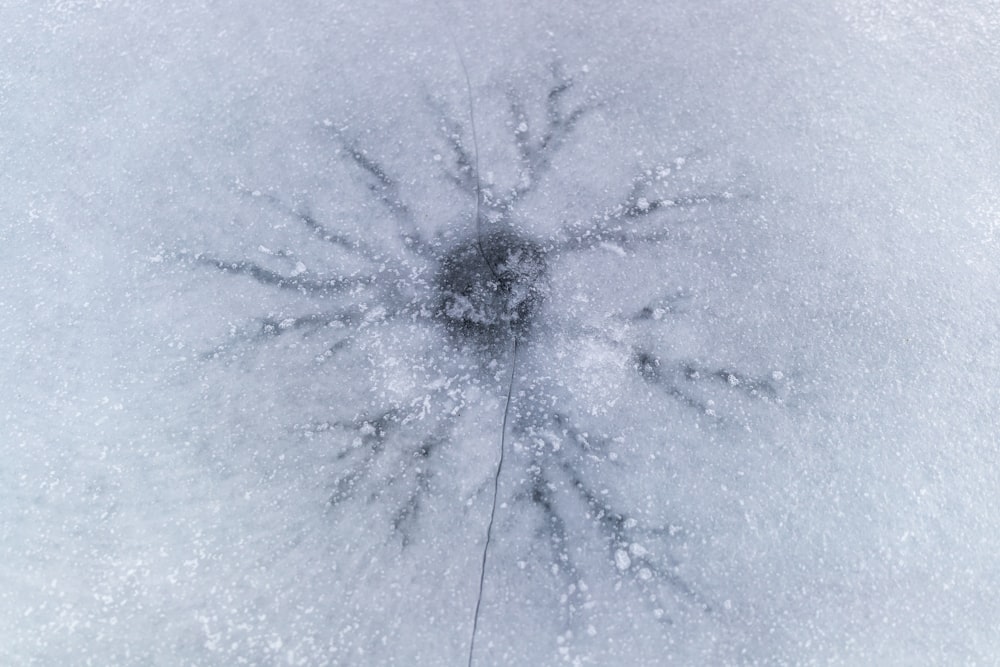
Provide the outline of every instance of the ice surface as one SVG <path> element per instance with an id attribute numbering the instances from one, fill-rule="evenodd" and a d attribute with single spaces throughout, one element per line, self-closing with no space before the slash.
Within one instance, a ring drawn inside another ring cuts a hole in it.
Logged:
<path id="1" fill-rule="evenodd" d="M 991 663 L 1000 659 L 1000 430 L 1000 287 L 1000 23 L 993 3 L 837 1 L 821 7 L 785 2 L 468 3 L 217 3 L 13 2 L 0 6 L 0 370 L 7 387 L 0 412 L 0 662 L 14 664 L 466 664 L 500 445 L 504 452 L 473 657 L 475 664 Z"/>

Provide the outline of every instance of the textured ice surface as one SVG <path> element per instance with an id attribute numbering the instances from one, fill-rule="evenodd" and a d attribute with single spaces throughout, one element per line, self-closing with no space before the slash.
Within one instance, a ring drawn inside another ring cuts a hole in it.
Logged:
<path id="1" fill-rule="evenodd" d="M 456 3 L 150 3 L 16 2 L 0 7 L 0 374 L 0 661 L 13 664 L 463 664 L 467 661 L 499 446 L 505 446 L 474 654 L 475 664 L 988 663 L 1000 659 L 1000 463 L 998 459 L 1000 238 L 1000 26 L 992 3 L 839 2 L 806 9 L 796 2 Z"/>

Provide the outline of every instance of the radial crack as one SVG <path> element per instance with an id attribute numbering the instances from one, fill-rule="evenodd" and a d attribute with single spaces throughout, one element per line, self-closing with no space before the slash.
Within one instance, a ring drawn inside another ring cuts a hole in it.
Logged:
<path id="1" fill-rule="evenodd" d="M 666 553 L 667 567 L 662 566 L 653 561 L 650 552 L 643 548 L 636 546 L 635 532 L 639 532 L 647 536 L 672 537 L 676 534 L 669 529 L 638 529 L 639 522 L 614 509 L 611 504 L 593 492 L 567 461 L 563 460 L 561 467 L 568 477 L 571 487 L 576 490 L 607 539 L 609 558 L 618 570 L 633 569 L 641 573 L 644 568 L 664 580 L 675 590 L 694 602 L 705 611 L 711 611 L 711 604 L 687 582 L 671 570 L 679 564 Z M 627 558 L 622 555 L 623 551 Z"/>
<path id="2" fill-rule="evenodd" d="M 446 169 L 444 170 L 446 175 L 461 191 L 474 197 L 476 196 L 477 184 L 474 162 L 474 156 L 468 152 L 462 142 L 463 130 L 461 123 L 451 117 L 446 111 L 443 104 L 436 101 L 428 95 L 426 99 L 427 104 L 436 114 L 439 120 L 438 131 L 453 155 L 456 170 L 452 172 Z"/>
<path id="3" fill-rule="evenodd" d="M 197 255 L 194 260 L 200 264 L 213 267 L 225 273 L 249 277 L 261 284 L 273 286 L 282 289 L 321 295 L 340 293 L 348 289 L 373 282 L 373 278 L 369 276 L 354 276 L 323 279 L 311 277 L 305 274 L 293 275 L 285 275 L 265 268 L 256 263 L 245 260 L 226 260 L 204 255 Z"/>
<path id="4" fill-rule="evenodd" d="M 357 252 L 369 259 L 374 259 L 376 255 L 372 250 L 359 240 L 352 238 L 348 235 L 332 231 L 318 220 L 306 209 L 297 209 L 288 205 L 278 197 L 271 194 L 240 187 L 237 191 L 246 197 L 253 199 L 262 199 L 283 214 L 297 220 L 306 227 L 308 231 L 321 240 L 352 252 Z"/>
<path id="5" fill-rule="evenodd" d="M 514 124 L 514 138 L 520 161 L 524 170 L 524 177 L 507 198 L 503 200 L 501 208 L 508 211 L 518 201 L 531 191 L 551 165 L 552 155 L 559 149 L 575 128 L 580 120 L 595 107 L 582 105 L 575 108 L 567 114 L 563 114 L 561 101 L 563 97 L 573 86 L 573 79 L 563 79 L 551 88 L 546 97 L 546 125 L 539 139 L 533 139 L 531 131 L 531 123 L 517 95 L 512 91 L 508 93 L 509 105 Z M 558 72 L 554 67 L 553 76 L 559 78 Z"/>
<path id="6" fill-rule="evenodd" d="M 635 348 L 633 352 L 634 367 L 644 381 L 660 389 L 667 395 L 684 405 L 695 410 L 704 415 L 715 418 L 717 417 L 709 405 L 688 395 L 676 386 L 668 382 L 661 369 L 661 363 L 659 359 L 647 351 Z"/>
<path id="7" fill-rule="evenodd" d="M 245 328 L 241 331 L 233 327 L 233 331 L 228 342 L 219 345 L 214 349 L 202 354 L 202 359 L 214 359 L 231 349 L 241 342 L 256 343 L 269 339 L 273 339 L 293 331 L 305 331 L 307 335 L 311 332 L 336 324 L 347 326 L 357 321 L 359 314 L 353 310 L 347 310 L 334 313 L 315 313 L 297 317 L 286 318 L 274 317 L 264 317 L 253 321 L 253 325 Z M 343 342 L 339 341 L 334 347 Z"/>
<path id="8" fill-rule="evenodd" d="M 397 181 L 391 177 L 386 169 L 375 159 L 369 156 L 366 151 L 349 142 L 340 132 L 334 130 L 333 132 L 342 148 L 341 154 L 345 154 L 353 164 L 375 181 L 365 184 L 368 190 L 393 216 L 399 225 L 401 238 L 416 251 L 423 251 L 422 240 L 411 211 L 402 198 Z"/>

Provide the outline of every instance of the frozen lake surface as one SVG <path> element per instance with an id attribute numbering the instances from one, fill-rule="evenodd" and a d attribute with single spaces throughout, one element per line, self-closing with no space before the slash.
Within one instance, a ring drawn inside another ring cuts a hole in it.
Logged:
<path id="1" fill-rule="evenodd" d="M 0 374 L 0 663 L 30 665 L 390 665 L 989 664 L 1000 660 L 1000 176 L 1000 15 L 995 4 L 839 0 L 806 9 L 797 2 L 396 2 L 207 2 L 153 3 L 11 0 L 0 11 Z"/>

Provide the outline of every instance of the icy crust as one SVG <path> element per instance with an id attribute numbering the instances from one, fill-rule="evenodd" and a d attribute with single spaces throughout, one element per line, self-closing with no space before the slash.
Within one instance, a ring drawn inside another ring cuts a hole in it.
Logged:
<path id="1" fill-rule="evenodd" d="M 10 393 L 5 419 L 0 626 L 0 664 L 466 664 L 505 410 L 507 446 L 482 597 L 474 664 L 991 664 L 1000 653 L 996 501 L 997 257 L 996 116 L 983 111 L 996 91 L 992 31 L 960 41 L 951 62 L 934 61 L 949 22 L 934 15 L 933 39 L 870 43 L 829 9 L 705 4 L 473 5 L 453 26 L 468 67 L 471 96 L 436 15 L 423 4 L 366 3 L 353 9 L 306 2 L 295 10 L 255 1 L 157 9 L 110 3 L 14 3 L 0 12 L 19 38 L 0 42 L 14 67 L 0 85 L 11 162 L 1 267 Z M 27 14 L 51 14 L 56 4 L 76 12 L 58 35 L 32 29 Z M 525 238 L 544 249 L 537 270 L 525 268 Z M 905 10 L 889 18 L 920 26 L 927 12 Z M 474 104 L 479 142 L 475 151 L 468 110 Z M 504 346 L 520 328 L 526 344 Z"/>
<path id="2" fill-rule="evenodd" d="M 508 232 L 497 232 L 482 238 L 473 238 L 454 246 L 443 259 L 435 281 L 437 293 L 437 315 L 451 335 L 459 339 L 491 347 L 506 341 L 513 335 L 524 337 L 529 333 L 536 313 L 543 300 L 546 271 L 545 254 L 537 244 Z"/>

